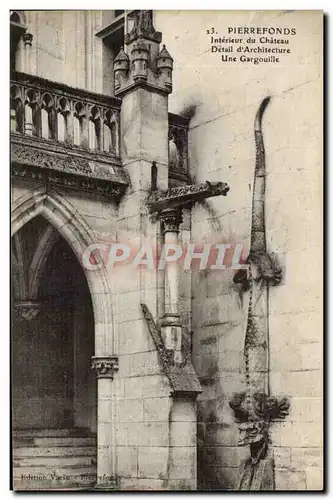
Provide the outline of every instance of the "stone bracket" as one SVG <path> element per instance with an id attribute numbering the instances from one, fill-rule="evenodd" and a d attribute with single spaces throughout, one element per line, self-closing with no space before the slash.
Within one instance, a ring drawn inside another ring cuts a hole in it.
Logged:
<path id="1" fill-rule="evenodd" d="M 201 184 L 186 185 L 178 187 L 172 187 L 165 191 L 161 190 L 157 190 L 151 193 L 151 194 L 147 201 L 147 205 L 151 213 L 161 212 L 166 209 L 177 208 L 181 208 L 187 205 L 191 205 L 197 202 L 203 201 L 204 199 L 221 195 L 225 196 L 230 189 L 227 183 L 221 182 L 211 182 L 207 181 Z"/>

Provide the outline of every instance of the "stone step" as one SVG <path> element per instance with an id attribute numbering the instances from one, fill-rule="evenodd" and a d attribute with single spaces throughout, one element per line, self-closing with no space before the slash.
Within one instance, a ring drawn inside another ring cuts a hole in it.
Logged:
<path id="1" fill-rule="evenodd" d="M 17 438 L 22 438 L 43 437 L 65 437 L 70 435 L 74 431 L 71 429 L 30 429 L 14 429 L 12 434 L 14 439 Z"/>
<path id="2" fill-rule="evenodd" d="M 62 491 L 69 490 L 90 490 L 94 487 L 96 480 L 96 464 L 97 460 L 96 453 L 96 436 L 85 429 L 74 428 L 76 429 L 22 429 L 13 431 L 13 484 L 15 490 L 57 490 Z"/>
<path id="3" fill-rule="evenodd" d="M 15 448 L 36 446 L 37 447 L 65 447 L 96 446 L 96 437 L 77 437 L 71 436 L 69 437 L 25 437 L 19 438 L 13 441 L 13 447 Z"/>
<path id="4" fill-rule="evenodd" d="M 87 466 L 81 465 L 74 465 L 67 467 L 60 464 L 56 466 L 45 466 L 47 465 L 37 466 L 14 467 L 14 477 L 20 477 L 24 476 L 23 479 L 27 476 L 31 477 L 36 476 L 42 476 L 46 478 L 51 480 L 54 475 L 61 478 L 65 479 L 66 475 L 68 479 L 73 478 L 77 479 L 83 476 L 96 474 L 96 465 L 91 465 Z"/>
<path id="5" fill-rule="evenodd" d="M 55 456 L 49 453 L 49 456 L 34 456 L 18 457 L 14 455 L 13 462 L 14 468 L 21 467 L 60 467 L 62 468 L 76 466 L 96 466 L 96 455 L 87 455 L 61 456 L 63 455 Z"/>
<path id="6" fill-rule="evenodd" d="M 97 451 L 95 446 L 91 446 L 67 447 L 63 446 L 59 447 L 37 447 L 34 446 L 30 447 L 19 447 L 13 449 L 13 457 L 14 459 L 34 457 L 53 457 L 90 456 L 96 456 Z"/>

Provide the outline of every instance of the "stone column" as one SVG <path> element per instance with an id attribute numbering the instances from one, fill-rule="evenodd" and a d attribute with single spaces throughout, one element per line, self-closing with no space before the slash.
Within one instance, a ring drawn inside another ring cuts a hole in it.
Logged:
<path id="1" fill-rule="evenodd" d="M 97 481 L 96 488 L 101 489 L 114 489 L 116 485 L 116 453 L 114 407 L 113 387 L 113 381 L 114 375 L 118 370 L 118 356 L 96 356 L 92 357 L 92 369 L 96 370 L 97 378 L 97 395 L 98 399 L 97 418 Z"/>
<path id="2" fill-rule="evenodd" d="M 23 35 L 24 49 L 24 71 L 27 73 L 31 73 L 31 52 L 33 36 L 31 33 L 27 32 Z"/>
<path id="3" fill-rule="evenodd" d="M 161 329 L 166 348 L 174 351 L 174 363 L 182 363 L 182 357 L 181 351 L 182 343 L 182 330 L 179 311 L 179 262 L 177 260 L 173 262 L 166 262 L 164 270 L 165 274 L 165 297 L 165 312 L 162 319 Z M 167 209 L 161 213 L 161 220 L 163 225 L 165 250 L 167 253 L 168 244 L 170 249 L 175 248 L 178 244 L 179 227 L 182 221 L 182 214 L 180 209 Z"/>

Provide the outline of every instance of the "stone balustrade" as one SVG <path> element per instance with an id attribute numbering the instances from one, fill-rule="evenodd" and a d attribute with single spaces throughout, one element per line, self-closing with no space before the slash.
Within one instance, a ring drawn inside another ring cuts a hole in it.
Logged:
<path id="1" fill-rule="evenodd" d="M 119 157 L 120 153 L 120 109 L 121 103 L 119 99 L 108 96 L 95 94 L 81 89 L 72 88 L 56 82 L 52 82 L 35 76 L 15 72 L 11 81 L 10 90 L 11 131 L 13 132 L 56 142 L 82 149 L 93 150 Z"/>
<path id="2" fill-rule="evenodd" d="M 47 166 L 53 170 L 56 168 L 68 173 L 96 178 L 96 182 L 80 185 L 86 190 L 95 189 L 97 181 L 111 180 L 113 188 L 100 186 L 100 192 L 118 196 L 125 190 L 127 182 L 121 166 L 120 133 L 121 99 L 115 97 L 93 93 L 24 73 L 13 72 L 10 85 L 10 115 L 12 146 L 12 162 L 26 166 L 29 164 L 39 168 Z M 169 183 L 171 187 L 189 183 L 188 166 L 188 119 L 169 112 Z M 13 171 L 13 175 L 26 175 L 26 170 L 18 172 L 16 166 Z M 54 179 L 58 184 L 61 179 Z M 76 183 L 71 180 L 70 186 Z"/>

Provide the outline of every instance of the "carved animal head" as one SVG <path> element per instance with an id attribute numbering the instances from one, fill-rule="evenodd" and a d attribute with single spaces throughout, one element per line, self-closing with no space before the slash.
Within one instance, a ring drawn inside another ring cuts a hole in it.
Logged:
<path id="1" fill-rule="evenodd" d="M 227 183 L 221 182 L 214 182 L 206 181 L 206 185 L 209 190 L 212 194 L 214 196 L 222 195 L 225 196 L 230 189 L 230 188 Z"/>
<path id="2" fill-rule="evenodd" d="M 269 423 L 263 420 L 259 420 L 257 421 L 252 421 L 243 423 L 239 426 L 239 430 L 240 434 L 238 443 L 240 447 L 241 446 L 250 445 L 255 443 L 259 443 L 263 441 L 268 441 L 268 433 Z"/>
<path id="3" fill-rule="evenodd" d="M 282 282 L 282 270 L 275 259 L 273 259 L 271 255 L 266 252 L 260 252 L 250 252 L 249 257 L 248 255 L 247 263 L 252 264 L 252 276 L 255 281 L 265 280 L 274 286 Z"/>

